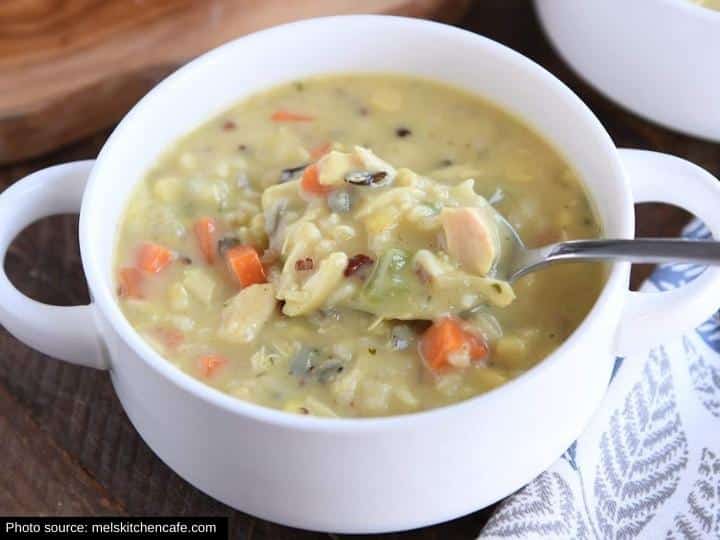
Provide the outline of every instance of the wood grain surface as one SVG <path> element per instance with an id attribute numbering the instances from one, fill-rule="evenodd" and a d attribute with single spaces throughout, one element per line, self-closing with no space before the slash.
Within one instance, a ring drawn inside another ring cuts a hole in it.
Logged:
<path id="1" fill-rule="evenodd" d="M 36 156 L 107 127 L 121 118 L 128 108 L 177 65 L 237 36 L 278 24 L 308 17 L 348 13 L 378 13 L 415 16 L 455 22 L 470 4 L 467 0 L 280 0 L 1 0 L 0 5 L 0 71 L 3 83 L 0 87 L 0 163 Z"/>
<path id="2" fill-rule="evenodd" d="M 4 461 L 0 471 L 0 513 L 32 515 L 110 514 L 155 515 L 220 515 L 229 517 L 231 536 L 238 539 L 289 540 L 351 537 L 301 531 L 265 522 L 233 510 L 208 497 L 179 478 L 150 451 L 131 426 L 113 392 L 107 373 L 71 366 L 47 358 L 31 350 L 0 329 L 0 451 Z M 574 89 L 599 117 L 619 146 L 665 151 L 687 158 L 720 176 L 720 145 L 707 143 L 658 128 L 616 107 L 574 76 L 553 51 L 542 34 L 528 0 L 488 0 L 476 2 L 461 25 L 504 43 L 539 62 Z M 26 230 L 14 243 L 5 264 L 13 282 L 32 298 L 65 306 L 89 301 L 81 269 L 76 238 L 77 216 L 61 216 L 42 221 Z M 95 157 L 107 134 L 103 133 L 40 159 L 0 168 L 0 187 L 5 187 L 30 172 L 63 161 Z M 448 523 L 404 533 L 378 535 L 380 539 L 453 540 L 474 538 L 492 512 L 490 508 Z M 637 210 L 639 235 L 671 236 L 677 234 L 688 219 L 687 213 L 668 206 L 644 205 Z M 633 282 L 636 286 L 647 273 L 648 268 L 633 271 Z"/>

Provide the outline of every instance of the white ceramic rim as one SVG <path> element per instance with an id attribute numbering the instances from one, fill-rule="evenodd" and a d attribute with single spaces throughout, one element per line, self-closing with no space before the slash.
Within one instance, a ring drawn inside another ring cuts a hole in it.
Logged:
<path id="1" fill-rule="evenodd" d="M 400 423 L 417 423 L 443 418 L 450 422 L 456 409 L 471 407 L 479 400 L 492 401 L 499 392 L 509 392 L 551 368 L 565 351 L 573 347 L 576 341 L 581 339 L 600 312 L 608 308 L 613 294 L 627 294 L 627 286 L 622 263 L 610 266 L 606 283 L 591 310 L 572 334 L 552 353 L 525 373 L 495 389 L 460 402 L 420 412 L 384 417 L 356 418 L 324 418 L 296 415 L 238 399 L 209 386 L 183 372 L 162 356 L 140 337 L 123 314 L 116 300 L 113 287 L 105 281 L 91 245 L 90 228 L 94 219 L 102 219 L 101 215 L 97 216 L 88 202 L 103 195 L 102 179 L 96 174 L 97 165 L 89 177 L 80 214 L 79 233 L 82 263 L 94 304 L 128 346 L 153 369 L 182 389 L 207 402 L 235 414 L 243 415 L 259 421 L 304 431 L 359 432 L 391 430 Z M 624 200 L 619 201 L 623 222 L 619 226 L 620 230 L 632 230 L 634 226 L 633 202 L 631 188 L 623 172 L 614 143 L 599 121 L 586 105 L 565 84 L 539 65 L 517 52 L 493 40 L 466 30 L 440 23 L 403 17 L 372 15 L 347 15 L 309 19 L 280 25 L 238 38 L 206 53 L 183 66 L 159 83 L 131 109 L 111 134 L 97 157 L 97 163 L 112 151 L 116 140 L 123 136 L 124 125 L 140 115 L 153 115 L 147 106 L 149 97 L 159 93 L 179 79 L 192 76 L 194 66 L 211 61 L 233 47 L 236 42 L 254 36 L 285 32 L 303 25 L 335 23 L 340 24 L 350 18 L 394 19 L 401 23 L 428 27 L 426 31 L 461 34 L 469 41 L 481 42 L 504 62 L 510 63 L 529 71 L 567 100 L 567 106 L 577 114 L 585 116 L 608 151 L 607 160 L 609 171 L 623 183 Z"/>

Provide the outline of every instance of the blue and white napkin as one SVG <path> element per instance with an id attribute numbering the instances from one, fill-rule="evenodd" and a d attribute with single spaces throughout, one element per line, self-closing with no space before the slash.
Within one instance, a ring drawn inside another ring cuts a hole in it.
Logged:
<path id="1" fill-rule="evenodd" d="M 480 540 L 512 539 L 720 539 L 720 313 L 716 314 L 695 331 L 642 355 L 617 360 L 611 384 L 601 407 L 583 434 L 556 463 L 525 487 L 504 501 L 480 534 Z M 696 277 L 704 269 L 698 265 L 675 264 L 661 266 L 642 287 L 648 292 L 676 288 Z M 709 230 L 695 221 L 685 229 L 684 236 L 692 238 L 710 238 Z"/>

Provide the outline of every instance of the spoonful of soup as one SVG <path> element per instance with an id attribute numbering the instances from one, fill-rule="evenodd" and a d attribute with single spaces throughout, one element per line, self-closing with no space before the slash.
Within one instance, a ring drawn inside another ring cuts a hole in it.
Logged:
<path id="1" fill-rule="evenodd" d="M 509 282 L 494 278 L 496 260 L 502 248 L 496 212 L 488 202 L 474 191 L 472 179 L 452 186 L 419 175 L 408 169 L 396 169 L 366 148 L 356 147 L 350 152 L 332 151 L 306 168 L 299 178 L 266 189 L 262 200 L 270 246 L 279 251 L 284 264 L 280 276 L 273 280 L 277 285 L 276 297 L 283 302 L 283 314 L 290 316 L 305 315 L 324 306 L 345 307 L 366 312 L 385 319 L 435 319 L 445 314 L 461 312 L 481 303 L 506 307 L 515 297 Z"/>
<path id="2" fill-rule="evenodd" d="M 506 307 L 516 298 L 511 284 L 520 277 L 552 263 L 582 260 L 619 260 L 641 262 L 689 261 L 720 264 L 720 243 L 677 240 L 576 240 L 528 249 L 515 229 L 485 198 L 475 192 L 473 178 L 451 186 L 407 169 L 396 169 L 366 148 L 356 147 L 350 152 L 331 151 L 304 169 L 299 177 L 264 190 L 262 201 L 270 247 L 279 251 L 283 264 L 280 274 L 270 278 L 276 285 L 276 298 L 283 302 L 283 313 L 291 317 L 305 315 L 324 307 L 343 307 L 363 311 L 382 319 L 435 320 L 446 315 L 459 314 L 480 305 Z"/>

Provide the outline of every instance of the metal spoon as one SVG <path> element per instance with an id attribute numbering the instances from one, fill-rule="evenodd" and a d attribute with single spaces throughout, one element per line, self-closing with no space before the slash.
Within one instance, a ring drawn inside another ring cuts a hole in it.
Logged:
<path id="1" fill-rule="evenodd" d="M 527 274 L 552 263 L 561 262 L 574 262 L 586 260 L 615 260 L 640 263 L 692 262 L 707 265 L 720 265 L 720 242 L 680 239 L 670 239 L 660 238 L 577 240 L 567 241 L 534 248 L 527 248 L 516 231 L 506 219 L 498 214 L 497 218 L 505 232 L 504 253 L 501 263 L 497 265 L 499 273 L 494 277 L 512 282 Z"/>

